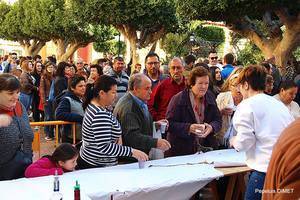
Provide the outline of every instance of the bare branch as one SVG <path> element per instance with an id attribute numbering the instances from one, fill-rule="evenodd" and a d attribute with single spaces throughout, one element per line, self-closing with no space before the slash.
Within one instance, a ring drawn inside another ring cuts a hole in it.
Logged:
<path id="1" fill-rule="evenodd" d="M 256 41 L 259 43 L 264 43 L 266 40 L 261 32 L 259 31 L 258 30 L 248 17 L 244 17 L 246 18 L 237 21 L 231 24 L 227 24 L 227 27 L 231 30 L 243 36 L 244 37 L 248 38 L 252 41 Z"/>
<path id="2" fill-rule="evenodd" d="M 25 46 L 25 44 L 24 40 L 20 40 L 17 42 L 19 42 L 21 46 Z"/>
<path id="3" fill-rule="evenodd" d="M 30 45 L 30 40 L 24 40 L 25 44 L 26 45 L 30 46 L 31 44 Z"/>
<path id="4" fill-rule="evenodd" d="M 46 42 L 44 41 L 38 41 L 36 45 L 32 51 L 32 55 L 34 56 L 38 54 L 41 49 L 45 46 Z"/>
<path id="5" fill-rule="evenodd" d="M 265 24 L 267 28 L 268 33 L 271 38 L 275 38 L 282 39 L 282 32 L 280 28 L 280 24 L 276 22 L 273 19 L 272 21 L 272 16 L 270 11 L 266 11 L 264 15 L 263 16 L 263 21 Z"/>
<path id="6" fill-rule="evenodd" d="M 30 45 L 33 46 L 35 46 L 36 45 L 38 41 L 36 39 L 32 39 L 34 40 L 30 40 L 32 41 Z"/>
<path id="7" fill-rule="evenodd" d="M 248 16 L 244 16 L 244 19 L 242 19 L 242 23 L 243 21 L 245 22 L 244 25 L 249 27 L 249 29 L 253 30 L 259 37 L 263 38 L 264 36 L 264 35 L 252 21 Z"/>
<path id="8" fill-rule="evenodd" d="M 125 36 L 125 30 L 123 26 L 124 25 L 115 25 L 115 28 L 121 33 Z"/>
<path id="9" fill-rule="evenodd" d="M 261 49 L 265 56 L 270 56 L 271 53 L 280 40 L 271 38 L 271 39 L 266 38 L 251 21 L 248 17 L 246 17 L 242 19 L 237 21 L 232 24 L 227 25 L 227 27 L 237 33 L 250 40 L 260 49 Z"/>
<path id="10" fill-rule="evenodd" d="M 292 17 L 289 13 L 287 8 L 282 8 L 275 10 L 276 15 L 278 16 L 280 20 L 284 25 L 288 27 L 292 26 L 294 21 L 298 18 L 294 17 Z"/>
<path id="11" fill-rule="evenodd" d="M 144 28 L 146 29 L 141 30 L 140 39 L 140 43 L 143 44 L 144 44 L 148 34 L 149 34 L 149 32 L 148 28 Z"/>
<path id="12" fill-rule="evenodd" d="M 143 40 L 143 43 L 141 43 L 142 47 L 145 47 L 149 45 L 150 44 L 152 44 L 158 40 L 163 37 L 163 36 L 166 32 L 165 33 L 165 29 L 163 26 L 161 29 L 155 32 L 149 33 L 146 35 L 144 42 Z"/>

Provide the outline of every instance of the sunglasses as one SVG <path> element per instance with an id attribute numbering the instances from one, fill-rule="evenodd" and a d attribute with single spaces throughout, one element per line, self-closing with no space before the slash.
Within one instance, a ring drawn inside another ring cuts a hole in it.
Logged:
<path id="1" fill-rule="evenodd" d="M 211 60 L 217 60 L 219 58 L 217 57 L 210 57 Z"/>

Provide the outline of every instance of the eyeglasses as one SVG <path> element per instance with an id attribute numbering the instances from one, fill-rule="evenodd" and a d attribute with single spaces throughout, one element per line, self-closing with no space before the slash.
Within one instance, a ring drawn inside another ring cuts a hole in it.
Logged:
<path id="1" fill-rule="evenodd" d="M 211 60 L 217 60 L 219 58 L 217 57 L 210 57 Z"/>
<path id="2" fill-rule="evenodd" d="M 170 66 L 171 71 L 172 70 L 176 70 L 174 69 L 178 70 L 181 70 L 182 68 L 182 66 Z"/>
<path id="3" fill-rule="evenodd" d="M 158 65 L 160 63 L 158 62 L 148 62 L 147 65 Z"/>

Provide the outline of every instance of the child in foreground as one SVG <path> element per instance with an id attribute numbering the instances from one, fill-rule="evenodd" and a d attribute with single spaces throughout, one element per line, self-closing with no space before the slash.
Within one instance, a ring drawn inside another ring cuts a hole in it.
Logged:
<path id="1" fill-rule="evenodd" d="M 58 175 L 62 175 L 65 171 L 66 172 L 74 171 L 75 167 L 77 164 L 78 152 L 76 148 L 72 145 L 67 143 L 64 143 L 57 147 L 51 156 L 45 156 L 41 158 L 32 164 L 26 169 L 25 173 L 25 177 L 30 178 L 44 176 L 53 175 L 55 174 L 55 170 L 57 170 L 58 174 Z"/>

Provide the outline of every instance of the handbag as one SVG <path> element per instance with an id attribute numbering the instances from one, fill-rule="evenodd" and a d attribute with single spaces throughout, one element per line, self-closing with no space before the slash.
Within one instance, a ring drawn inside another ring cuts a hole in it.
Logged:
<path id="1" fill-rule="evenodd" d="M 16 116 L 15 120 L 16 119 L 18 126 L 20 134 L 19 133 L 20 144 L 19 148 L 17 150 L 12 159 L 5 163 L 0 165 L 0 181 L 4 180 L 8 180 L 20 178 L 24 177 L 24 174 L 26 169 L 32 162 L 32 155 L 30 152 L 29 154 L 24 152 L 23 149 L 24 138 L 21 129 L 19 122 L 19 120 Z"/>

